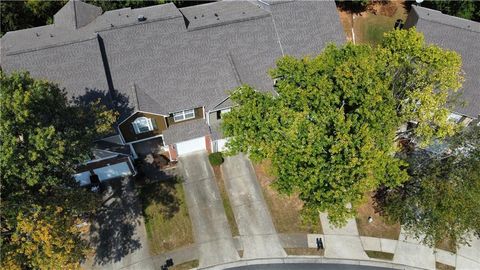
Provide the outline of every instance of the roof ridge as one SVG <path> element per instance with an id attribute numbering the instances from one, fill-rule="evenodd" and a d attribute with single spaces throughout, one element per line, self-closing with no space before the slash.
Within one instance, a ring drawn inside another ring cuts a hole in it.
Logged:
<path id="1" fill-rule="evenodd" d="M 36 48 L 26 49 L 8 52 L 5 53 L 6 56 L 14 55 L 31 52 L 58 47 L 62 47 L 68 45 L 79 43 L 92 40 L 97 38 L 96 35 L 95 36 L 87 38 L 83 38 L 76 40 L 64 42 L 56 43 L 54 44 L 41 46 Z"/>
<path id="2" fill-rule="evenodd" d="M 145 96 L 153 102 L 156 103 L 153 105 L 160 107 L 161 107 L 159 103 L 146 92 L 136 87 L 135 88 L 135 92 L 138 108 L 140 110 L 142 110 L 142 108 L 140 108 L 140 102 L 138 100 L 138 93 L 139 91 Z"/>
<path id="3" fill-rule="evenodd" d="M 480 22 L 478 22 L 455 16 L 447 14 L 444 13 L 438 10 L 427 8 L 425 7 L 413 6 L 413 8 L 417 14 L 419 18 L 428 21 L 448 26 L 473 32 L 477 32 L 480 33 Z M 428 12 L 429 11 L 433 11 L 436 15 L 445 17 L 450 19 L 455 20 L 458 22 L 470 24 L 479 26 L 477 30 L 475 27 L 470 27 L 470 25 L 466 26 L 468 27 L 461 26 L 457 24 L 445 22 L 437 18 L 432 17 L 429 13 L 425 16 L 424 17 L 424 12 Z"/>
<path id="4" fill-rule="evenodd" d="M 139 104 L 138 99 L 137 88 L 135 83 L 133 83 L 132 89 L 134 101 L 134 105 L 138 108 L 140 107 Z"/>
<path id="5" fill-rule="evenodd" d="M 78 1 L 72 0 L 71 1 L 73 5 L 73 15 L 74 19 L 75 29 L 78 29 L 77 11 L 76 2 Z"/>

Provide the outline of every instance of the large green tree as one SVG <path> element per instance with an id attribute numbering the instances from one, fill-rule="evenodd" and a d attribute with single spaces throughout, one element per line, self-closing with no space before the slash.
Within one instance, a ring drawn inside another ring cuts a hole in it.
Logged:
<path id="1" fill-rule="evenodd" d="M 409 179 L 400 160 L 395 157 L 396 148 L 394 142 L 398 127 L 409 119 L 419 121 L 419 128 L 413 133 L 427 142 L 433 138 L 454 134 L 455 126 L 447 121 L 448 110 L 443 107 L 447 104 L 449 90 L 456 90 L 461 86 L 460 59 L 458 54 L 425 44 L 422 35 L 411 29 L 394 31 L 388 34 L 380 46 L 373 48 L 367 45 L 328 46 L 321 54 L 313 58 L 298 59 L 288 56 L 281 58 L 270 74 L 277 79 L 276 90 L 279 95 L 256 91 L 247 85 L 232 92 L 231 100 L 237 105 L 223 120 L 223 129 L 226 136 L 231 137 L 229 144 L 231 153 L 246 152 L 255 160 L 268 159 L 272 161 L 273 173 L 277 175 L 275 185 L 283 194 L 297 192 L 304 203 L 304 210 L 307 217 L 315 217 L 319 211 L 327 211 L 332 222 L 340 224 L 355 213 L 355 207 L 362 201 L 364 193 L 375 189 L 381 184 L 390 187 L 394 187 Z M 348 202 L 354 205 L 352 209 L 347 207 Z"/>
<path id="2" fill-rule="evenodd" d="M 73 227 L 77 224 L 80 217 L 93 211 L 97 205 L 97 199 L 92 193 L 78 187 L 72 177 L 75 167 L 88 159 L 93 140 L 111 131 L 111 127 L 116 119 L 116 114 L 97 102 L 90 104 L 75 105 L 68 102 L 65 93 L 57 85 L 41 80 L 34 80 L 26 73 L 15 73 L 8 75 L 0 71 L 0 141 L 2 150 L 0 155 L 1 207 L 2 264 L 23 269 L 55 269 L 55 261 L 76 265 L 83 254 L 85 245 Z M 48 224 L 44 233 L 38 234 L 38 224 Z"/>
<path id="3" fill-rule="evenodd" d="M 424 152 L 410 154 L 407 159 L 410 165 L 408 170 L 411 177 L 409 181 L 399 187 L 391 189 L 383 188 L 378 190 L 375 197 L 380 212 L 394 222 L 400 222 L 408 232 L 432 247 L 447 239 L 458 245 L 467 243 L 473 234 L 480 235 L 480 127 L 473 126 L 445 142 L 449 145 L 450 151 L 438 156 L 431 156 Z"/>

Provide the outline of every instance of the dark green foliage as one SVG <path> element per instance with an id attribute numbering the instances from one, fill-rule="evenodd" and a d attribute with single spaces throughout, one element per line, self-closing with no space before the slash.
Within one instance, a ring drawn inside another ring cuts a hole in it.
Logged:
<path id="1" fill-rule="evenodd" d="M 210 153 L 208 157 L 210 162 L 212 166 L 217 166 L 221 165 L 224 161 L 222 152 L 216 152 L 214 153 Z"/>
<path id="2" fill-rule="evenodd" d="M 407 160 L 410 165 L 408 172 L 411 179 L 403 185 L 394 189 L 384 188 L 378 190 L 375 197 L 378 209 L 392 221 L 401 223 L 405 229 L 413 235 L 432 247 L 448 238 L 457 245 L 463 244 L 469 241 L 471 234 L 480 235 L 480 127 L 472 127 L 447 141 L 453 152 L 440 156 L 432 157 L 426 153 L 416 152 L 408 156 Z"/>
<path id="3" fill-rule="evenodd" d="M 471 20 L 480 21 L 480 1 L 468 0 L 443 0 L 439 1 L 423 1 L 422 6 L 438 10 L 446 14 Z"/>
<path id="4" fill-rule="evenodd" d="M 348 11 L 354 13 L 358 13 L 362 12 L 366 10 L 368 5 L 373 1 L 370 0 L 336 0 L 336 5 L 343 10 Z"/>
<path id="5" fill-rule="evenodd" d="M 88 157 L 93 140 L 109 130 L 116 119 L 116 114 L 97 103 L 92 104 L 72 105 L 68 103 L 64 92 L 56 85 L 45 81 L 32 79 L 28 73 L 15 73 L 7 75 L 0 71 L 0 137 L 1 149 L 0 162 L 1 202 L 2 258 L 8 258 L 8 264 L 20 266 L 24 269 L 57 268 L 54 264 L 44 264 L 54 260 L 62 260 L 57 263 L 74 264 L 83 256 L 83 248 L 78 249 L 71 246 L 84 246 L 83 240 L 79 238 L 74 227 L 82 216 L 91 213 L 97 205 L 98 199 L 94 194 L 83 189 L 79 189 L 72 176 L 76 165 L 83 163 Z M 31 225 L 49 223 L 49 228 L 44 228 L 46 233 L 56 238 L 55 242 L 49 242 L 47 238 L 17 238 L 18 234 L 27 233 L 32 230 Z M 38 250 L 31 256 L 27 253 L 17 253 L 21 249 Z M 55 218 L 61 212 L 63 222 L 54 222 Z M 62 247 L 61 243 L 69 243 Z"/>
<path id="6" fill-rule="evenodd" d="M 231 100 L 238 105 L 224 118 L 222 126 L 225 135 L 231 138 L 228 143 L 229 153 L 241 152 L 248 153 L 253 160 L 269 159 L 272 163 L 273 171 L 277 178 L 274 184 L 280 192 L 288 194 L 297 193 L 304 203 L 304 217 L 318 218 L 318 211 L 326 211 L 333 223 L 340 224 L 355 214 L 355 207 L 361 203 L 365 193 L 374 190 L 381 184 L 391 187 L 397 186 L 408 179 L 402 161 L 395 157 L 395 135 L 399 126 L 409 120 L 415 119 L 420 125 L 414 133 L 428 143 L 430 139 L 453 134 L 456 127 L 448 121 L 448 111 L 445 107 L 450 90 L 456 91 L 461 85 L 460 67 L 461 63 L 458 54 L 425 44 L 422 35 L 413 30 L 390 31 L 378 47 L 348 44 L 340 47 L 330 45 L 319 55 L 313 58 L 298 59 L 288 56 L 281 58 L 271 74 L 277 81 L 278 96 L 258 91 L 246 85 L 232 92 Z M 346 207 L 350 202 L 354 208 Z"/>

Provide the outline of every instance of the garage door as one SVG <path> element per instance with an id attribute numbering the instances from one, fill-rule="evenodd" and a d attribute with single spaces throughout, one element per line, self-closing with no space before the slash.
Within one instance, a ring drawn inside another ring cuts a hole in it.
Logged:
<path id="1" fill-rule="evenodd" d="M 182 155 L 197 151 L 204 150 L 206 149 L 206 146 L 205 137 L 202 137 L 190 140 L 181 142 L 182 143 L 177 143 L 176 146 L 177 153 L 179 156 Z"/>
<path id="2" fill-rule="evenodd" d="M 128 166 L 127 162 L 124 162 L 120 163 L 104 167 L 96 169 L 94 169 L 95 175 L 96 173 L 101 181 L 110 179 L 118 177 L 127 176 L 131 175 L 132 173 L 129 166 Z"/>

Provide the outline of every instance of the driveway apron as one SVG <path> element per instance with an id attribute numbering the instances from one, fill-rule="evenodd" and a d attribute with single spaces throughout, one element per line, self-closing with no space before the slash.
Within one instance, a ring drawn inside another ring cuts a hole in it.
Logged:
<path id="1" fill-rule="evenodd" d="M 184 179 L 184 186 L 188 208 L 199 253 L 199 266 L 202 267 L 239 260 L 239 256 L 236 250 L 219 191 L 215 181 L 213 171 L 208 160 L 207 153 L 203 151 L 186 155 L 179 158 L 179 167 Z"/>
<path id="2" fill-rule="evenodd" d="M 252 166 L 249 160 L 242 154 L 225 158 L 225 161 L 221 168 L 223 173 L 226 187 L 241 237 L 244 249 L 243 258 L 246 259 L 276 257 L 282 257 L 287 256 L 285 252 L 275 229 L 261 190 Z"/>

